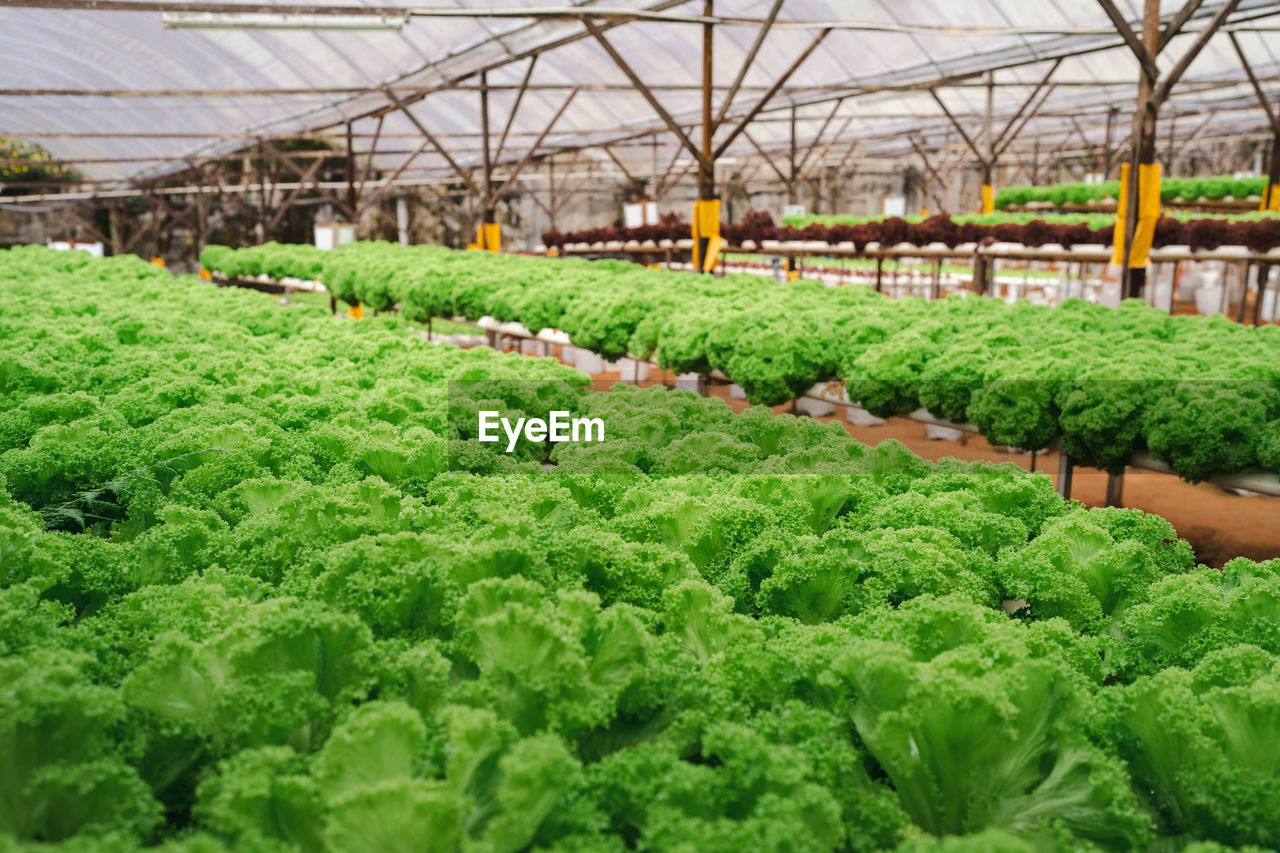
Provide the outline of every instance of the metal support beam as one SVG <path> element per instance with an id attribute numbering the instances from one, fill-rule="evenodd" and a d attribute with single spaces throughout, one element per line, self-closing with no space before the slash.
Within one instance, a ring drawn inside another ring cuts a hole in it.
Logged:
<path id="1" fill-rule="evenodd" d="M 928 91 L 959 134 L 980 164 L 986 166 L 988 161 L 986 156 L 976 143 L 969 135 L 961 124 L 937 93 L 935 89 L 929 89 Z"/>
<path id="2" fill-rule="evenodd" d="M 493 207 L 492 162 L 490 144 L 489 95 L 486 72 L 481 72 L 480 105 L 482 141 L 482 192 L 479 200 L 481 205 L 481 221 L 487 225 L 495 222 L 495 212 Z"/>
<path id="3" fill-rule="evenodd" d="M 1204 0 L 1187 0 L 1182 7 L 1162 30 L 1157 43 L 1156 56 L 1160 53 L 1174 37 L 1178 35 L 1202 4 Z"/>
<path id="4" fill-rule="evenodd" d="M 695 159 L 699 161 L 699 166 L 706 172 L 713 172 L 710 162 L 688 136 L 631 67 L 606 38 L 600 27 L 589 19 L 583 21 L 588 30 L 609 56 L 664 123 Z"/>
<path id="5" fill-rule="evenodd" d="M 712 98 L 714 33 L 713 24 L 707 23 L 702 26 L 703 44 L 702 66 L 701 141 L 698 182 L 698 198 L 700 202 L 708 202 L 717 199 L 717 189 L 715 181 L 715 155 L 712 148 L 715 129 Z M 695 207 L 694 248 L 693 255 L 694 271 L 707 272 L 707 258 L 709 253 L 714 253 L 716 249 L 712 245 L 712 234 L 704 234 L 701 229 L 702 213 Z M 714 0 L 704 0 L 704 16 L 711 17 L 714 11 Z"/>
<path id="6" fill-rule="evenodd" d="M 1108 16 L 1116 30 L 1137 60 L 1148 83 L 1153 85 L 1160 75 L 1155 62 L 1155 53 L 1159 36 L 1158 28 L 1159 24 L 1158 17 L 1159 13 L 1157 8 L 1155 24 L 1157 28 L 1156 38 L 1149 40 L 1139 38 L 1122 14 L 1111 0 L 1096 0 Z M 1143 26 L 1144 31 L 1148 28 L 1149 16 L 1144 5 Z"/>
<path id="7" fill-rule="evenodd" d="M 611 146 L 604 144 L 601 148 L 623 174 L 627 181 L 633 192 L 640 193 L 644 191 L 644 181 L 636 177 L 627 167 L 615 152 Z"/>
<path id="8" fill-rule="evenodd" d="M 1063 60 L 1059 59 L 1054 61 L 1049 70 L 1005 125 L 1003 130 L 997 135 L 993 147 L 999 150 L 995 153 L 998 157 L 998 151 L 1004 151 L 1005 145 L 1000 144 L 1007 138 L 1011 141 L 1014 137 L 1009 135 L 1015 124 L 1049 82 L 1050 79 L 1060 66 Z M 994 79 L 988 82 L 994 85 Z"/>
<path id="9" fill-rule="evenodd" d="M 373 167 L 373 163 L 382 131 L 385 116 L 379 116 L 373 139 L 366 153 L 364 166 L 361 171 L 358 187 L 356 193 L 357 202 L 364 193 L 365 186 Z M 357 203 L 356 209 L 362 206 Z"/>
<path id="10" fill-rule="evenodd" d="M 818 34 L 800 54 L 794 59 L 792 63 L 747 113 L 715 150 L 714 157 L 722 156 L 729 146 L 746 127 L 765 107 L 777 92 L 831 32 L 830 28 L 821 30 Z"/>
<path id="11" fill-rule="evenodd" d="M 432 145 L 436 150 L 476 196 L 481 196 L 480 191 L 469 173 L 461 168 L 445 148 L 437 139 L 408 109 L 408 105 L 389 90 L 384 90 L 384 94 L 394 107 L 402 112 L 405 116 Z"/>
<path id="12" fill-rule="evenodd" d="M 1177 83 L 1190 65 L 1198 56 L 1213 36 L 1217 33 L 1238 4 L 1240 0 L 1225 0 L 1208 24 L 1202 28 L 1191 46 L 1168 73 L 1161 79 L 1153 95 L 1157 109 L 1166 100 L 1173 85 Z"/>
<path id="13" fill-rule="evenodd" d="M 713 122 L 713 129 L 718 129 L 723 122 L 736 96 L 741 88 L 746 75 L 751 67 L 785 0 L 775 0 L 763 24 L 759 27 L 755 38 L 734 80 L 724 98 Z"/>
<path id="14" fill-rule="evenodd" d="M 1138 100 L 1133 119 L 1131 151 L 1124 227 L 1124 244 L 1122 252 L 1121 281 L 1121 296 L 1127 298 L 1140 296 L 1145 285 L 1146 271 L 1144 267 L 1136 270 L 1130 267 L 1133 240 L 1139 218 L 1141 193 L 1141 166 L 1155 163 L 1156 121 L 1159 105 L 1153 95 L 1159 74 L 1149 75 L 1145 66 L 1138 82 Z M 1157 48 L 1160 30 L 1159 21 L 1160 0 L 1144 0 L 1142 28 L 1141 54 L 1153 59 Z M 1121 22 L 1127 30 L 1128 23 Z M 1111 0 L 1099 0 L 1101 4 Z"/>
<path id="15" fill-rule="evenodd" d="M 1266 115 L 1273 133 L 1280 134 L 1280 121 L 1269 99 L 1265 93 L 1234 32 L 1228 32 L 1229 39 L 1255 93 L 1259 105 Z"/>
<path id="16" fill-rule="evenodd" d="M 282 152 L 270 142 L 264 142 L 263 147 L 272 154 L 277 162 L 282 164 L 291 171 L 300 179 L 300 183 L 305 183 L 306 174 L 302 168 L 295 163 L 291 157 Z M 339 211 L 345 210 L 345 203 L 318 182 L 313 181 L 314 188 L 333 205 Z M 219 192 L 225 194 L 226 190 L 219 183 Z"/>
<path id="17" fill-rule="evenodd" d="M 492 189 L 486 203 L 491 207 L 511 182 L 516 179 L 566 111 L 578 93 L 576 89 L 570 92 L 557 111 L 545 126 L 538 137 L 526 151 L 519 161 L 510 169 L 504 181 L 497 187 Z"/>
<path id="18" fill-rule="evenodd" d="M 1001 133 L 1002 141 L 995 153 L 997 160 L 1015 139 L 1019 136 L 1025 127 L 1040 111 L 1056 87 L 1055 85 L 1049 85 L 1044 91 L 1039 100 L 1026 114 L 1018 125 L 1007 138 Z M 1067 116 L 1074 121 L 1074 115 Z"/>
<path id="19" fill-rule="evenodd" d="M 791 179 L 779 167 L 774 160 L 756 141 L 749 133 L 744 132 L 743 137 L 754 147 L 756 151 L 783 184 L 785 186 L 789 188 L 791 184 Z"/>
<path id="20" fill-rule="evenodd" d="M 355 216 L 357 220 L 364 211 L 376 205 L 410 165 L 426 148 L 430 144 L 428 140 L 423 140 L 416 150 L 409 155 L 391 175 L 388 179 L 381 184 L 372 194 L 362 200 Z"/>
<path id="21" fill-rule="evenodd" d="M 495 151 L 494 160 L 500 160 L 515 117 L 518 111 L 524 96 L 528 89 L 531 77 L 537 62 L 538 56 L 534 55 L 530 60 L 517 92 L 515 100 L 508 115 L 504 128 Z M 489 87 L 491 92 L 497 87 Z"/>
<path id="22" fill-rule="evenodd" d="M 311 182 L 323 161 L 317 159 L 312 162 L 299 182 L 289 193 L 272 214 L 265 230 L 269 236 L 275 229 L 309 182 Z M 198 200 L 203 198 L 202 194 L 197 196 Z"/>
<path id="23" fill-rule="evenodd" d="M 358 207 L 358 196 L 355 181 L 355 157 L 350 123 L 348 122 L 346 140 L 346 180 L 347 184 L 346 213 L 353 221 Z"/>

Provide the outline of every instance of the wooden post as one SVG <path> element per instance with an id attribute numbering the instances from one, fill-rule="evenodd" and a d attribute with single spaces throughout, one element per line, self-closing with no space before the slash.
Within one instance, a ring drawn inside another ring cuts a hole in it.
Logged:
<path id="1" fill-rule="evenodd" d="M 356 168 L 353 144 L 352 123 L 346 122 L 346 173 L 347 183 L 346 214 L 354 221 L 358 205 L 358 200 L 355 180 Z"/>
<path id="2" fill-rule="evenodd" d="M 695 213 L 697 234 L 693 256 L 695 272 L 708 272 L 708 254 L 716 252 L 713 237 L 718 236 L 718 228 L 704 227 L 704 223 L 709 226 L 713 213 L 702 213 L 712 209 L 717 198 L 714 169 L 713 133 L 715 129 L 712 100 L 713 86 L 713 53 L 714 29 L 712 23 L 703 24 L 703 30 L 701 138 L 698 180 L 698 205 Z M 714 0 L 704 0 L 704 16 L 711 17 L 714 13 Z M 718 221 L 718 207 L 713 217 Z"/>
<path id="3" fill-rule="evenodd" d="M 1106 507 L 1119 507 L 1123 506 L 1123 498 L 1124 472 L 1117 475 L 1108 475 L 1105 503 Z"/>
<path id="4" fill-rule="evenodd" d="M 489 90 L 486 72 L 482 71 L 480 77 L 481 132 L 482 142 L 482 171 L 483 177 L 481 187 L 482 196 L 480 200 L 482 228 L 478 242 L 482 250 L 497 250 L 489 245 L 491 230 L 488 226 L 494 225 L 496 220 L 492 187 L 492 160 L 490 146 L 490 129 Z"/>
<path id="5" fill-rule="evenodd" d="M 1113 123 L 1118 110 L 1118 106 L 1112 105 L 1108 110 L 1106 123 L 1102 174 L 1103 180 L 1109 180 L 1112 163 L 1112 145 Z"/>
<path id="6" fill-rule="evenodd" d="M 266 163 L 263 144 L 260 142 L 257 149 L 258 174 L 259 190 L 258 194 L 259 200 L 259 207 L 257 229 L 258 244 L 265 242 L 269 239 L 267 232 L 268 201 L 266 185 Z"/>
<path id="7" fill-rule="evenodd" d="M 1072 489 L 1074 462 L 1068 454 L 1064 453 L 1060 453 L 1058 476 L 1058 480 L 1056 486 L 1056 490 L 1059 495 L 1065 499 L 1070 500 Z"/>
<path id="8" fill-rule="evenodd" d="M 549 204 L 550 208 L 548 212 L 549 226 L 549 230 L 555 230 L 555 215 L 558 209 L 556 205 L 555 180 L 554 167 L 554 154 L 548 156 L 547 160 L 548 172 L 548 186 Z"/>
<path id="9" fill-rule="evenodd" d="M 994 71 L 988 71 L 986 88 L 984 140 L 986 149 L 986 158 L 982 165 L 983 180 L 981 213 L 988 214 L 994 212 L 994 169 L 996 157 L 996 142 L 993 129 L 994 93 Z"/>
<path id="10" fill-rule="evenodd" d="M 796 135 L 797 109 L 793 103 L 789 111 L 789 169 L 786 184 L 788 206 L 798 204 L 797 165 L 797 139 Z M 787 280 L 793 280 L 798 277 L 798 272 L 796 258 L 792 255 L 787 255 Z"/>

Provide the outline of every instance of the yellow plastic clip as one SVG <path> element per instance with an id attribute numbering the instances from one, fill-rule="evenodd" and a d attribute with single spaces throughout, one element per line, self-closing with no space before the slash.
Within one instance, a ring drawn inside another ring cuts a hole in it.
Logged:
<path id="1" fill-rule="evenodd" d="M 198 270 L 198 279 L 206 281 L 211 281 L 212 277 L 209 271 L 202 266 Z"/>
<path id="2" fill-rule="evenodd" d="M 356 320 L 362 320 L 363 316 L 362 303 L 358 302 L 357 304 L 348 307 L 348 318 Z"/>
<path id="3" fill-rule="evenodd" d="M 994 187 L 990 184 L 982 184 L 982 213 L 989 214 L 994 212 Z"/>
<path id="4" fill-rule="evenodd" d="M 154 256 L 149 259 L 151 263 L 162 268 L 166 266 L 164 257 Z"/>

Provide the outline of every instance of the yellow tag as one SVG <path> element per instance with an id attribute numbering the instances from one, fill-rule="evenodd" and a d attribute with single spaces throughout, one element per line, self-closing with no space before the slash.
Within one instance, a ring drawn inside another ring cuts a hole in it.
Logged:
<path id="1" fill-rule="evenodd" d="M 795 281 L 799 279 L 800 274 L 798 270 L 789 270 L 787 273 L 787 277 L 788 281 Z"/>
<path id="2" fill-rule="evenodd" d="M 1155 226 L 1160 214 L 1161 164 L 1139 164 L 1138 177 L 1138 214 L 1129 255 L 1129 268 L 1145 268 L 1149 262 L 1149 253 L 1153 242 Z M 1126 163 L 1121 167 L 1121 184 L 1117 207 L 1117 218 L 1113 236 L 1113 252 L 1111 263 L 1117 266 L 1123 265 L 1124 242 L 1129 192 L 1130 165 Z"/>
<path id="3" fill-rule="evenodd" d="M 704 272 L 711 272 L 715 267 L 718 260 L 719 253 L 725 241 L 719 234 L 715 234 L 708 237 L 707 251 L 702 266 Z"/>
<path id="4" fill-rule="evenodd" d="M 1160 197 L 1162 166 L 1156 162 L 1151 164 L 1139 164 L 1139 210 L 1133 245 L 1130 251 L 1130 268 L 1145 268 L 1149 261 L 1149 253 L 1153 242 L 1155 226 L 1160 214 Z"/>
<path id="5" fill-rule="evenodd" d="M 1280 211 L 1280 184 L 1271 184 L 1268 205 L 1266 209 L 1272 211 Z"/>
<path id="6" fill-rule="evenodd" d="M 989 214 L 994 212 L 994 190 L 992 184 L 982 184 L 982 213 Z"/>
<path id="7" fill-rule="evenodd" d="M 929 214 L 927 208 L 922 208 L 919 215 L 923 218 L 927 218 Z"/>
<path id="8" fill-rule="evenodd" d="M 698 219 L 698 231 L 700 236 L 707 237 L 720 234 L 720 201 L 716 199 L 709 199 L 696 203 L 695 212 Z"/>
<path id="9" fill-rule="evenodd" d="M 358 303 L 355 305 L 348 307 L 348 318 L 356 320 L 362 320 L 363 315 L 362 308 L 362 303 Z"/>
<path id="10" fill-rule="evenodd" d="M 560 253 L 559 249 L 555 247 L 552 247 L 547 250 L 547 256 L 552 257 L 557 257 Z"/>
<path id="11" fill-rule="evenodd" d="M 480 225 L 477 232 L 477 240 L 480 245 L 485 251 L 494 252 L 500 251 L 501 237 L 501 226 L 497 223 L 489 223 Z"/>
<path id="12" fill-rule="evenodd" d="M 479 244 L 475 243 L 467 243 L 466 249 L 472 251 L 476 251 L 480 249 Z"/>
<path id="13" fill-rule="evenodd" d="M 1123 262 L 1123 256 L 1125 237 L 1125 221 L 1127 214 L 1127 210 L 1129 191 L 1129 177 L 1130 163 L 1121 163 L 1120 185 L 1117 200 L 1116 220 L 1113 232 L 1113 252 L 1110 264 L 1114 266 L 1121 266 Z"/>
<path id="14" fill-rule="evenodd" d="M 694 200 L 691 235 L 695 243 L 695 256 L 698 241 L 702 238 L 708 239 L 708 250 L 705 257 L 701 259 L 701 265 L 704 271 L 709 272 L 714 268 L 719 249 L 723 242 L 719 235 L 720 225 L 719 217 L 720 211 L 720 201 L 715 199 Z"/>
<path id="15" fill-rule="evenodd" d="M 166 267 L 165 261 L 163 257 L 153 256 L 150 260 L 151 263 L 162 268 Z"/>
<path id="16" fill-rule="evenodd" d="M 212 277 L 208 270 L 207 270 L 201 266 L 198 272 L 198 278 L 201 280 L 208 281 L 212 280 Z"/>

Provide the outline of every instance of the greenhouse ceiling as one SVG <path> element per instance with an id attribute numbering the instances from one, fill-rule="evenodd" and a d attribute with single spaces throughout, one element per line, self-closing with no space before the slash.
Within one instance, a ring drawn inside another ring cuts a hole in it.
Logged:
<path id="1" fill-rule="evenodd" d="M 0 7 L 0 137 L 31 140 L 97 182 L 137 183 L 267 140 L 319 133 L 344 146 L 349 127 L 356 150 L 375 148 L 377 166 L 405 183 L 454 179 L 484 162 L 480 86 L 489 89 L 490 145 L 497 172 L 552 152 L 609 146 L 610 162 L 641 175 L 692 162 L 673 127 L 696 145 L 702 131 L 703 32 L 712 23 L 712 117 L 721 121 L 712 146 L 731 161 L 811 143 L 827 155 L 891 158 L 960 145 L 962 136 L 982 133 L 990 97 L 994 128 L 1022 145 L 1097 145 L 1111 123 L 1117 141 L 1126 133 L 1136 101 L 1140 66 L 1101 2 L 1088 0 L 714 0 L 508 1 L 459 0 L 451 5 L 357 4 L 349 0 L 304 3 L 172 3 L 119 0 L 29 0 Z M 1280 2 L 1234 2 L 1161 2 L 1163 22 L 1192 13 L 1155 62 L 1164 75 L 1216 20 L 1225 22 L 1197 54 L 1161 109 L 1161 133 L 1271 133 L 1257 91 L 1273 103 L 1280 99 Z M 1142 17 L 1141 0 L 1115 0 L 1116 11 L 1135 28 Z"/>

